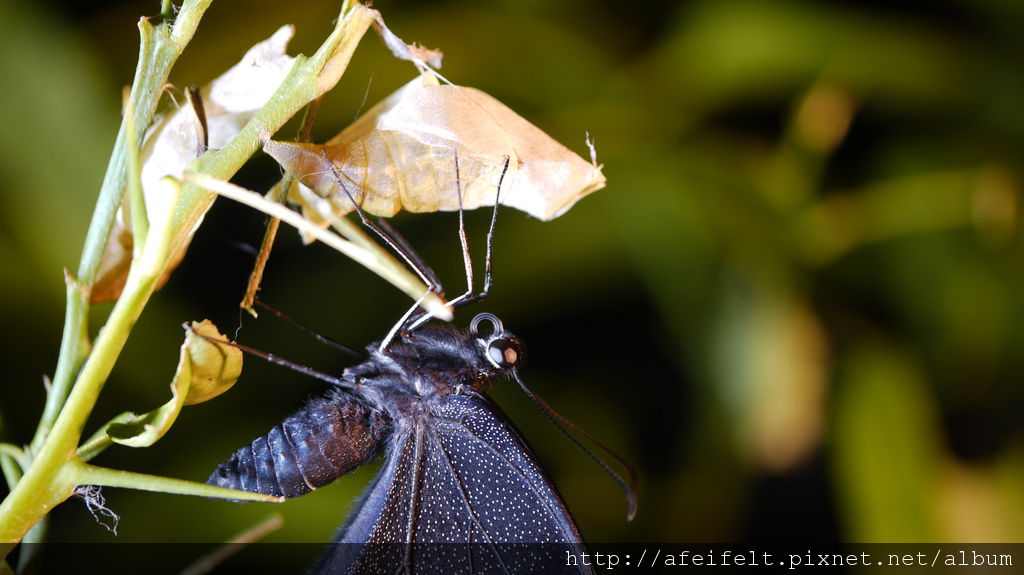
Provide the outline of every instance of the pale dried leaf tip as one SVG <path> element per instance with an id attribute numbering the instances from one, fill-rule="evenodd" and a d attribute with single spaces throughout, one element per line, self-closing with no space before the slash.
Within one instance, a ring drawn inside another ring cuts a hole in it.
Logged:
<path id="1" fill-rule="evenodd" d="M 292 67 L 294 59 L 284 52 L 294 31 L 291 26 L 284 26 L 268 39 L 253 46 L 238 63 L 201 91 L 206 117 L 209 148 L 218 149 L 228 144 L 276 91 Z M 161 178 L 168 175 L 180 178 L 182 171 L 195 157 L 203 135 L 196 128 L 198 120 L 192 106 L 182 106 L 169 114 L 149 132 L 143 158 L 142 179 L 148 214 L 163 213 L 170 207 L 159 205 L 159 199 L 154 197 L 155 184 Z"/>
<path id="2" fill-rule="evenodd" d="M 606 185 L 600 166 L 584 160 L 492 97 L 476 89 L 440 84 L 434 74 L 424 74 L 381 102 L 325 145 L 268 141 L 263 149 L 320 196 L 329 199 L 335 214 L 349 213 L 353 206 L 335 176 L 335 170 L 365 212 L 387 217 L 403 209 L 414 212 L 453 211 L 459 209 L 454 158 L 458 154 L 463 206 L 468 209 L 494 204 L 500 174 L 507 156 L 511 161 L 501 194 L 501 203 L 547 221 L 567 211 L 577 200 Z M 290 198 L 303 206 L 309 216 L 323 207 L 312 201 L 311 195 L 293 191 Z M 320 211 L 319 220 L 329 219 L 326 211 Z M 331 160 L 331 165 L 323 157 L 324 148 Z"/>
<path id="3" fill-rule="evenodd" d="M 396 58 L 413 62 L 422 70 L 426 67 L 433 69 L 441 68 L 443 53 L 439 50 L 428 49 L 417 44 L 408 44 L 392 32 L 385 24 L 379 11 L 371 9 L 368 11 L 373 15 L 375 22 L 374 26 L 389 49 Z"/>
<path id="4" fill-rule="evenodd" d="M 585 141 L 590 153 L 591 164 L 596 168 L 600 168 L 597 162 L 597 154 L 595 145 L 593 139 L 589 131 L 585 133 Z"/>
<path id="5" fill-rule="evenodd" d="M 220 113 L 250 112 L 260 109 L 275 92 L 292 67 L 294 58 L 286 54 L 287 46 L 294 33 L 294 27 L 287 25 L 277 30 L 270 38 L 253 46 L 236 65 L 212 82 L 204 95 L 206 99 L 207 113 L 211 114 L 211 107 L 216 107 Z"/>

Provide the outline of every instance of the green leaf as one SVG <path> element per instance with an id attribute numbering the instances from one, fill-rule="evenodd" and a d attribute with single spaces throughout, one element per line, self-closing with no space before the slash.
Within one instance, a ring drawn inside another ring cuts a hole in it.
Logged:
<path id="1" fill-rule="evenodd" d="M 193 322 L 182 346 L 179 363 L 175 376 L 170 385 L 172 394 L 171 400 L 153 411 L 140 415 L 128 412 L 116 416 L 105 427 L 105 433 L 113 442 L 133 447 L 148 447 L 161 438 L 175 421 L 182 407 L 203 402 L 216 397 L 234 385 L 241 372 L 242 354 L 238 349 L 219 342 L 226 339 L 209 320 Z"/>
<path id="2" fill-rule="evenodd" d="M 850 354 L 843 361 L 845 375 L 837 393 L 832 442 L 837 487 L 848 540 L 863 542 L 941 541 L 941 485 L 946 467 L 946 457 L 940 440 L 942 433 L 938 425 L 938 411 L 930 392 L 926 375 L 912 356 L 887 346 L 871 345 Z"/>

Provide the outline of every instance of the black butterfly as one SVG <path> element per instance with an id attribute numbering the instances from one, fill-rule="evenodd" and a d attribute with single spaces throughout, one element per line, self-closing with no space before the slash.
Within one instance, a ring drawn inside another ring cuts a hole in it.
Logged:
<path id="1" fill-rule="evenodd" d="M 370 359 L 344 371 L 339 387 L 311 403 L 220 465 L 208 481 L 215 485 L 294 498 L 326 484 L 371 459 L 380 449 L 385 451 L 385 464 L 340 533 L 338 543 L 370 543 L 357 546 L 338 545 L 320 562 L 321 573 L 375 572 L 512 573 L 549 572 L 567 559 L 555 546 L 516 547 L 510 543 L 582 545 L 581 535 L 564 503 L 521 435 L 483 391 L 495 380 L 513 372 L 525 353 L 522 344 L 491 314 L 477 315 L 468 331 L 430 325 L 400 336 L 381 353 L 377 344 L 369 346 Z M 481 333 L 481 324 L 491 324 L 489 333 Z M 449 544 L 434 547 L 419 544 Z"/>
<path id="2" fill-rule="evenodd" d="M 516 371 L 526 353 L 523 345 L 493 314 L 477 314 L 468 330 L 425 324 L 425 316 L 401 322 L 385 341 L 367 346 L 368 359 L 345 370 L 340 378 L 325 377 L 337 386 L 237 452 L 214 471 L 207 483 L 243 490 L 294 498 L 327 484 L 384 452 L 385 463 L 314 572 L 324 573 L 508 573 L 593 572 L 589 566 L 567 566 L 567 553 L 583 551 L 582 537 L 568 509 L 521 434 L 484 392 L 497 380 L 510 376 L 523 385 Z M 401 237 L 374 227 L 409 262 L 420 263 Z M 459 306 L 482 298 L 490 284 L 490 246 L 495 222 L 492 215 L 484 293 L 453 299 Z M 432 271 L 423 266 L 424 276 L 436 283 Z"/>

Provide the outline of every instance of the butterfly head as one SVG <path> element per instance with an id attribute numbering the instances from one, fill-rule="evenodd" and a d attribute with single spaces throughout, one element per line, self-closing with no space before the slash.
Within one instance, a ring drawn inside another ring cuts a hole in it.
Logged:
<path id="1" fill-rule="evenodd" d="M 476 339 L 490 365 L 497 370 L 504 372 L 512 370 L 521 365 L 525 359 L 526 353 L 524 344 L 512 333 L 504 329 L 501 320 L 489 313 L 483 313 L 476 316 L 470 324 L 470 332 Z"/>

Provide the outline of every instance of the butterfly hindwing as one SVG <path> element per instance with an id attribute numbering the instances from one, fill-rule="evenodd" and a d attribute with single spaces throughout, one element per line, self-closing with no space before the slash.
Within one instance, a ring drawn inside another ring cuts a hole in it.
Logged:
<path id="1" fill-rule="evenodd" d="M 424 414 L 393 430 L 384 466 L 339 536 L 338 542 L 321 561 L 317 573 L 479 573 L 580 572 L 581 567 L 565 568 L 565 551 L 582 542 L 581 536 L 551 481 L 542 470 L 525 441 L 492 401 L 480 394 L 450 395 L 434 403 L 430 414 Z M 365 542 L 370 545 L 344 545 Z"/>

